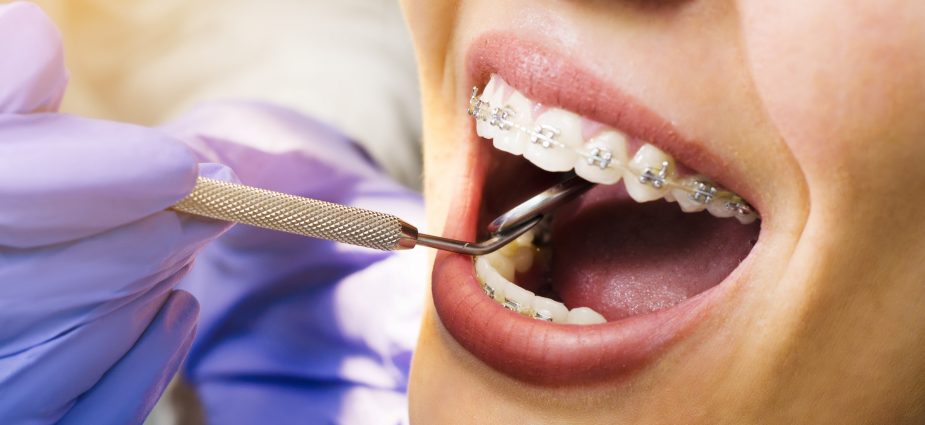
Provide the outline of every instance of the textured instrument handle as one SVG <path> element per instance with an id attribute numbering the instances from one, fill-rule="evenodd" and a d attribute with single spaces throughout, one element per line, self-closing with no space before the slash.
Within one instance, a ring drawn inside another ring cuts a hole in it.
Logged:
<path id="1" fill-rule="evenodd" d="M 170 208 L 185 213 L 334 241 L 388 251 L 413 247 L 414 243 L 408 239 L 416 238 L 416 230 L 395 216 L 378 212 L 236 184 L 218 180 L 200 177 L 192 193 Z"/>

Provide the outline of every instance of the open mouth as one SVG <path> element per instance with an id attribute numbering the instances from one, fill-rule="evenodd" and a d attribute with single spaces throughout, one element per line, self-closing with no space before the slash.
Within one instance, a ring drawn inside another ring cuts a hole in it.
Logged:
<path id="1" fill-rule="evenodd" d="M 433 282 L 434 301 L 442 323 L 459 343 L 483 362 L 503 373 L 525 381 L 542 384 L 574 384 L 606 379 L 639 367 L 692 326 L 708 306 L 713 292 L 728 281 L 759 239 L 760 216 L 744 197 L 724 188 L 729 173 L 715 173 L 717 161 L 712 161 L 655 116 L 611 89 L 594 88 L 595 80 L 541 47 L 504 36 L 488 35 L 474 46 L 468 58 L 475 89 L 467 107 L 478 136 L 473 135 L 473 175 L 479 179 L 464 196 L 471 201 L 450 220 L 458 225 L 446 231 L 456 238 L 483 238 L 489 221 L 572 172 L 597 185 L 547 218 L 539 227 L 498 252 L 475 258 L 441 253 L 436 260 Z M 568 91 L 556 80 L 573 83 Z"/>

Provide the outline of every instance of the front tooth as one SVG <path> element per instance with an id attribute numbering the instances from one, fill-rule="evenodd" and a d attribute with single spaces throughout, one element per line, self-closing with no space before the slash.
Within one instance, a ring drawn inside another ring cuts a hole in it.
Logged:
<path id="1" fill-rule="evenodd" d="M 493 146 L 498 149 L 516 155 L 520 155 L 524 154 L 526 147 L 529 142 L 530 136 L 524 132 L 517 129 L 532 129 L 534 124 L 531 114 L 532 104 L 528 99 L 518 92 L 514 91 L 504 104 L 510 113 L 510 120 L 513 123 L 510 129 L 500 131 L 498 135 L 494 139 Z"/>
<path id="2" fill-rule="evenodd" d="M 532 312 L 532 308 L 535 296 L 533 292 L 518 286 L 511 282 L 504 282 L 504 298 L 502 305 L 510 310 L 520 313 L 529 314 Z"/>
<path id="3" fill-rule="evenodd" d="M 603 316 L 592 309 L 587 307 L 578 307 L 569 311 L 566 319 L 566 323 L 575 324 L 593 324 L 604 323 L 607 321 Z"/>
<path id="4" fill-rule="evenodd" d="M 621 165 L 626 164 L 626 137 L 617 131 L 607 130 L 593 137 L 582 148 L 584 155 L 578 158 L 575 164 L 575 171 L 577 175 L 591 182 L 605 184 L 614 184 L 620 180 L 622 172 Z"/>
<path id="5" fill-rule="evenodd" d="M 492 267 L 505 279 L 509 281 L 513 281 L 515 277 L 515 264 L 511 259 L 504 255 L 500 251 L 496 251 L 484 256 Z"/>
<path id="6" fill-rule="evenodd" d="M 531 246 L 519 246 L 513 253 L 511 260 L 513 263 L 516 272 L 523 273 L 527 272 L 532 267 L 534 256 L 534 248 Z"/>
<path id="7" fill-rule="evenodd" d="M 505 297 L 504 289 L 507 287 L 507 281 L 496 271 L 487 258 L 481 256 L 476 258 L 475 265 L 477 276 L 481 278 L 482 282 L 490 288 L 485 290 L 490 292 L 489 296 L 499 302 L 503 302 Z"/>
<path id="8" fill-rule="evenodd" d="M 546 320 L 550 320 L 556 323 L 565 323 L 569 312 L 567 307 L 563 304 L 542 296 L 535 296 L 533 302 L 532 308 L 534 313 L 534 318 Z"/>
<path id="9" fill-rule="evenodd" d="M 555 172 L 568 171 L 572 169 L 578 156 L 576 149 L 581 146 L 581 120 L 579 116 L 571 112 L 556 108 L 552 108 L 538 116 L 536 120 L 523 156 L 543 170 Z"/>
<path id="10" fill-rule="evenodd" d="M 629 164 L 629 169 L 624 176 L 624 183 L 629 195 L 637 202 L 646 202 L 662 198 L 668 191 L 668 181 L 673 178 L 675 162 L 672 157 L 650 144 L 644 144 L 637 152 Z"/>
<path id="11" fill-rule="evenodd" d="M 681 184 L 681 188 L 676 187 L 671 189 L 670 193 L 675 197 L 682 211 L 689 213 L 703 211 L 717 196 L 718 188 L 702 176 L 694 176 L 684 180 Z"/>

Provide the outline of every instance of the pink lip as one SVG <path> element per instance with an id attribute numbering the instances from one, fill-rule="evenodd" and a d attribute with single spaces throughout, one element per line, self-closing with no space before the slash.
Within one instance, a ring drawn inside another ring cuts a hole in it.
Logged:
<path id="1" fill-rule="evenodd" d="M 529 383 L 553 386 L 580 385 L 624 377 L 643 366 L 689 332 L 721 297 L 726 281 L 669 309 L 603 324 L 586 326 L 556 324 L 527 318 L 505 309 L 484 294 L 476 278 L 472 258 L 442 251 L 436 258 L 432 282 L 433 297 L 437 313 L 448 332 L 466 349 L 483 362 L 499 372 Z M 736 181 L 722 160 L 696 144 L 683 139 L 662 119 L 618 90 L 605 84 L 557 53 L 536 43 L 505 34 L 491 33 L 478 38 L 471 47 L 467 58 L 469 80 L 461 93 L 475 85 L 483 86 L 494 72 L 533 100 L 568 109 L 589 118 L 622 130 L 632 137 L 650 141 L 672 154 L 679 160 L 724 183 Z M 470 173 L 448 220 L 446 236 L 466 240 L 474 240 L 485 174 L 484 159 L 491 148 L 471 130 Z M 740 193 L 749 194 L 746 187 L 733 187 Z M 737 270 L 725 280 L 732 280 L 739 274 Z M 461 115 L 465 105 L 460 105 Z"/>

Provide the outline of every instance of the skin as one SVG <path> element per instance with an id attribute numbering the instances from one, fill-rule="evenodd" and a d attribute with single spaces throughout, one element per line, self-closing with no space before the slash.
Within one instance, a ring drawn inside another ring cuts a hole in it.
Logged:
<path id="1" fill-rule="evenodd" d="M 552 388 L 527 385 L 496 372 L 467 353 L 443 330 L 432 306 L 427 309 L 412 369 L 410 408 L 413 423 L 925 423 L 925 307 L 925 210 L 921 196 L 925 186 L 925 54 L 925 3 L 913 1 L 839 0 L 718 1 L 403 0 L 417 51 L 423 93 L 426 195 L 429 223 L 443 223 L 453 206 L 447 187 L 461 188 L 471 165 L 464 159 L 471 125 L 466 116 L 465 55 L 471 40 L 486 31 L 503 30 L 526 36 L 539 32 L 555 39 L 578 63 L 617 86 L 675 124 L 682 135 L 701 141 L 747 171 L 743 177 L 763 215 L 761 239 L 728 289 L 731 296 L 714 307 L 691 332 L 643 368 L 616 381 L 598 385 Z"/>

